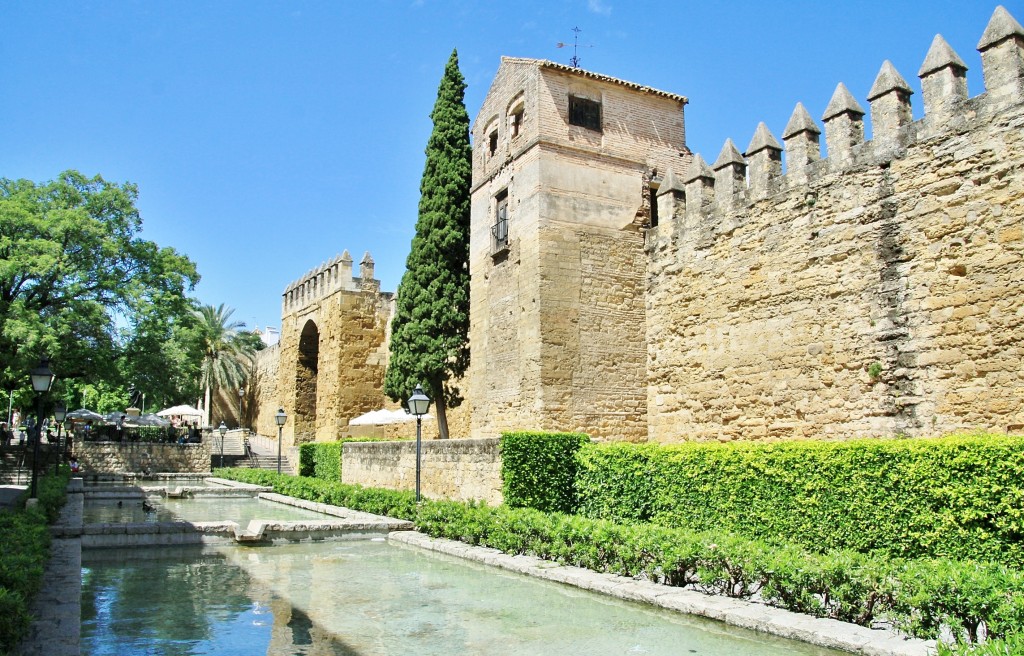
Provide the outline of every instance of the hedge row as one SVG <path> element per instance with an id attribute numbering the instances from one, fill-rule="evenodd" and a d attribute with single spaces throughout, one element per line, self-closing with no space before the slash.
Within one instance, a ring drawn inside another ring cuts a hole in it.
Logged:
<path id="1" fill-rule="evenodd" d="M 764 445 L 687 443 L 678 445 L 590 444 L 579 450 L 575 491 L 580 515 L 624 522 L 649 522 L 699 531 L 719 528 L 770 541 L 782 538 L 813 550 L 851 549 L 865 553 L 878 552 L 893 557 L 941 557 L 997 561 L 1019 568 L 1024 564 L 1024 486 L 1024 437 L 969 435 L 930 439 L 867 440 L 844 442 L 790 442 Z"/>
<path id="2" fill-rule="evenodd" d="M 348 438 L 341 438 L 334 442 L 322 442 L 306 443 L 299 446 L 299 475 L 330 481 L 340 481 L 342 473 L 342 462 L 343 444 L 349 442 L 365 442 L 394 441 L 387 438 L 363 437 L 357 438 L 352 437 Z"/>
<path id="3" fill-rule="evenodd" d="M 39 504 L 33 508 L 24 508 L 27 492 L 19 499 L 17 508 L 0 512 L 0 630 L 0 654 L 11 653 L 27 633 L 32 619 L 28 608 L 41 584 L 45 565 L 49 556 L 50 536 L 47 525 L 56 519 L 64 502 L 69 474 L 66 466 L 60 476 L 46 476 L 38 480 Z"/>
<path id="4" fill-rule="evenodd" d="M 696 532 L 652 524 L 627 524 L 535 510 L 449 501 L 424 501 L 417 506 L 411 492 L 363 488 L 250 470 L 228 470 L 224 476 L 271 486 L 283 494 L 411 520 L 426 534 L 496 548 L 511 554 L 526 554 L 594 570 L 746 599 L 758 594 L 765 602 L 794 611 L 868 625 L 882 617 L 913 636 L 935 639 L 945 625 L 964 641 L 977 641 L 983 626 L 991 638 L 1005 637 L 1024 624 L 1024 575 L 1000 565 L 935 559 L 902 560 L 839 549 L 822 554 L 786 544 L 770 544 L 722 530 Z"/>
<path id="5" fill-rule="evenodd" d="M 578 502 L 575 489 L 576 467 L 576 452 L 590 440 L 585 434 L 574 433 L 507 432 L 502 434 L 500 444 L 504 501 L 508 506 L 532 508 L 543 511 L 572 512 Z"/>

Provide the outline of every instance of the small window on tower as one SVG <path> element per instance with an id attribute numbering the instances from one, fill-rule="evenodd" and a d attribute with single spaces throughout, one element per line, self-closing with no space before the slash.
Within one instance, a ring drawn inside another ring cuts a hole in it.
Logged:
<path id="1" fill-rule="evenodd" d="M 657 192 L 659 187 L 655 184 L 649 184 L 649 205 L 650 209 L 649 213 L 650 219 L 650 227 L 657 227 L 659 223 L 658 209 Z"/>
<path id="2" fill-rule="evenodd" d="M 493 156 L 497 153 L 498 139 L 498 135 L 497 130 L 490 132 L 489 139 L 489 156 Z"/>
<path id="3" fill-rule="evenodd" d="M 601 123 L 601 103 L 597 101 L 587 99 L 575 96 L 569 96 L 569 124 L 579 126 L 600 132 L 602 130 Z"/>
<path id="4" fill-rule="evenodd" d="M 502 253 L 508 249 L 508 192 L 506 188 L 500 192 L 495 198 L 495 222 L 492 228 L 492 254 L 497 254 Z"/>

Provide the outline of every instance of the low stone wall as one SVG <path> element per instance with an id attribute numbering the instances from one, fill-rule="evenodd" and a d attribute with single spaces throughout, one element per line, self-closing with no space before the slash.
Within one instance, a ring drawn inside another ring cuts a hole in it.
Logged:
<path id="1" fill-rule="evenodd" d="M 131 443 L 103 442 L 77 442 L 73 451 L 86 475 L 144 471 L 163 472 L 209 473 L 211 469 L 211 451 L 208 443 L 192 444 L 168 444 L 135 442 Z"/>
<path id="2" fill-rule="evenodd" d="M 484 439 L 444 440 L 423 441 L 421 449 L 421 495 L 431 498 L 444 498 L 463 501 L 475 499 L 494 505 L 502 503 L 501 461 L 498 438 Z M 416 445 L 414 441 L 397 442 L 347 443 L 343 446 L 342 479 L 343 483 L 403 490 L 415 490 Z"/>

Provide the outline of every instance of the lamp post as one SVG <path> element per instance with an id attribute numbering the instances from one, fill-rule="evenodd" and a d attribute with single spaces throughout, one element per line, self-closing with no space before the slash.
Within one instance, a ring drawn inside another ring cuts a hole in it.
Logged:
<path id="1" fill-rule="evenodd" d="M 220 467 L 223 468 L 224 464 L 223 455 L 224 457 L 224 441 L 227 430 L 227 427 L 223 419 L 217 430 L 218 430 L 220 437 Z"/>
<path id="2" fill-rule="evenodd" d="M 279 409 L 275 416 L 275 420 L 278 427 L 278 444 L 277 467 L 277 473 L 281 474 L 281 452 L 282 434 L 283 426 L 286 422 L 287 416 L 283 408 L 279 408 Z"/>
<path id="3" fill-rule="evenodd" d="M 44 356 L 37 367 L 29 372 L 33 389 L 36 393 L 36 405 L 37 415 L 35 439 L 33 447 L 33 457 L 30 498 L 37 499 L 37 475 L 42 423 L 42 405 L 43 395 L 49 391 L 55 377 L 49 366 L 49 360 Z"/>
<path id="4" fill-rule="evenodd" d="M 238 421 L 238 426 L 240 429 L 243 425 L 242 410 L 242 404 L 245 391 L 245 387 L 240 387 L 238 391 L 239 402 Z"/>
<path id="5" fill-rule="evenodd" d="M 66 406 L 60 401 L 55 407 L 53 413 L 55 422 L 57 423 L 57 428 L 56 451 L 54 475 L 59 474 L 59 466 L 61 458 L 61 429 L 66 416 Z M 54 448 L 51 444 L 51 450 Z"/>
<path id="6" fill-rule="evenodd" d="M 407 402 L 410 413 L 416 417 L 417 423 L 416 450 L 416 502 L 420 502 L 421 454 L 421 422 L 422 416 L 426 414 L 429 408 L 430 402 L 430 398 L 425 395 L 422 388 L 418 383 L 412 395 Z"/>

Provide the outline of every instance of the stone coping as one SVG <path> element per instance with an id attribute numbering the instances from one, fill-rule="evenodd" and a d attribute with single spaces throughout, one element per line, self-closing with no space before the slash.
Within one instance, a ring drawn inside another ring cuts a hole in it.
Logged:
<path id="1" fill-rule="evenodd" d="M 817 618 L 752 602 L 700 593 L 640 580 L 563 565 L 529 556 L 506 554 L 496 549 L 474 546 L 452 540 L 431 538 L 414 530 L 389 533 L 388 541 L 467 559 L 534 577 L 557 582 L 627 600 L 649 604 L 669 610 L 705 617 L 736 626 L 833 649 L 869 656 L 927 656 L 935 653 L 935 642 L 902 637 L 891 631 L 871 629 L 857 625 L 824 618 Z"/>

